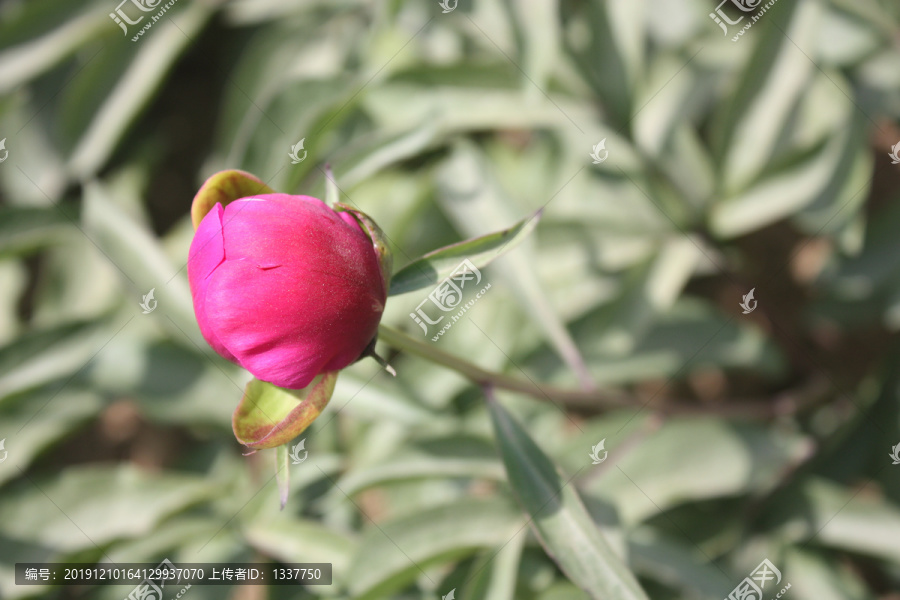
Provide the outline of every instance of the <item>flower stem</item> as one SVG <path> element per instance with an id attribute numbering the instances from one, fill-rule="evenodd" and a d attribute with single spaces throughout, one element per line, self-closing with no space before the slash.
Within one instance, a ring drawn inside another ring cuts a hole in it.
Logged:
<path id="1" fill-rule="evenodd" d="M 378 339 L 398 350 L 414 354 L 455 371 L 482 387 L 490 387 L 522 393 L 541 399 L 561 404 L 570 409 L 585 411 L 629 406 L 633 407 L 646 406 L 652 402 L 654 411 L 674 414 L 695 413 L 714 413 L 730 417 L 770 418 L 798 413 L 818 404 L 828 397 L 819 378 L 814 378 L 799 388 L 785 391 L 775 397 L 736 399 L 724 404 L 708 406 L 654 396 L 646 400 L 621 392 L 606 390 L 587 390 L 563 388 L 535 382 L 523 372 L 524 378 L 485 370 L 472 363 L 410 336 L 397 329 L 381 323 Z"/>
<path id="2" fill-rule="evenodd" d="M 483 369 L 472 363 L 412 337 L 382 323 L 379 327 L 379 340 L 397 349 L 414 354 L 455 371 L 481 386 L 489 386 L 527 394 L 537 398 L 560 402 L 571 405 L 584 405 L 589 404 L 594 407 L 624 406 L 633 403 L 625 397 L 616 393 L 565 389 L 536 383 L 526 375 L 524 379 Z"/>

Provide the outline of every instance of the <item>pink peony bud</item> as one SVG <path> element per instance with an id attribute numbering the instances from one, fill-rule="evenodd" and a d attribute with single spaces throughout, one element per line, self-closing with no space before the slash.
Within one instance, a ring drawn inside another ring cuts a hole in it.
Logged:
<path id="1" fill-rule="evenodd" d="M 382 247 L 361 227 L 357 219 L 361 213 L 337 212 L 314 197 L 267 193 L 216 204 L 202 217 L 191 245 L 188 262 L 188 273 L 195 313 L 204 339 L 223 357 L 247 369 L 260 380 L 291 389 L 305 388 L 318 374 L 339 370 L 356 361 L 375 337 L 386 299 L 387 288 Z M 370 220 L 363 219 L 363 226 L 374 227 Z"/>

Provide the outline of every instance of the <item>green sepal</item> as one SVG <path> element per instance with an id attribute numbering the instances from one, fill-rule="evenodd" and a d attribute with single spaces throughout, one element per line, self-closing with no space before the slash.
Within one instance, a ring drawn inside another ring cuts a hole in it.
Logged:
<path id="1" fill-rule="evenodd" d="M 191 210 L 192 225 L 197 228 L 204 217 L 218 202 L 224 206 L 238 199 L 276 192 L 255 176 L 246 172 L 238 170 L 224 170 L 209 177 L 198 191 L 193 200 Z"/>
<path id="2" fill-rule="evenodd" d="M 362 229 L 368 236 L 372 242 L 377 256 L 384 283 L 385 294 L 390 289 L 390 285 L 393 266 L 393 258 L 392 253 L 387 242 L 387 237 L 374 220 L 365 213 L 340 202 L 336 202 L 333 207 L 336 212 L 346 212 L 351 214 L 357 221 Z"/>
<path id="3" fill-rule="evenodd" d="M 334 371 L 317 376 L 307 387 L 300 390 L 291 390 L 280 388 L 269 383 L 253 379 L 247 384 L 244 394 L 232 418 L 233 431 L 238 441 L 253 450 L 272 448 L 288 443 L 305 430 L 319 415 L 328 403 L 333 393 L 338 372 Z"/>

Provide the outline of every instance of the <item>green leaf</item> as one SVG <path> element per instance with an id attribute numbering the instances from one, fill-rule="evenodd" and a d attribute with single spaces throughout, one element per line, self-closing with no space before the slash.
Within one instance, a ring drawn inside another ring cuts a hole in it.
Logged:
<path id="1" fill-rule="evenodd" d="M 164 81 L 168 72 L 188 46 L 198 35 L 209 18 L 216 9 L 215 4 L 191 4 L 179 12 L 176 26 L 161 26 L 145 39 L 144 43 L 115 87 L 96 111 L 93 119 L 72 153 L 69 166 L 72 173 L 81 178 L 93 175 L 105 164 L 130 125 Z M 165 17 L 174 20 L 174 15 Z"/>
<path id="2" fill-rule="evenodd" d="M 490 500 L 467 499 L 429 509 L 370 528 L 359 547 L 349 569 L 353 576 L 349 584 L 352 597 L 361 600 L 388 597 L 390 591 L 400 589 L 421 574 L 421 570 L 433 563 L 446 561 L 470 554 L 478 548 L 498 547 L 508 542 L 522 526 L 521 515 L 509 501 L 495 498 Z"/>
<path id="3" fill-rule="evenodd" d="M 350 494 L 383 484 L 414 479 L 460 477 L 498 480 L 502 480 L 503 473 L 498 464 L 483 460 L 470 458 L 440 459 L 436 458 L 430 459 L 422 457 L 396 460 L 386 464 L 378 464 L 360 472 L 352 473 L 341 485 L 342 490 Z"/>
<path id="4" fill-rule="evenodd" d="M 452 153 L 440 168 L 438 178 L 438 198 L 442 208 L 458 229 L 468 235 L 476 235 L 507 220 L 507 215 L 519 213 L 518 203 L 509 196 L 497 180 L 496 175 L 490 166 L 490 155 L 480 150 L 473 142 L 461 142 L 456 144 Z M 529 313 L 531 320 L 542 328 L 547 339 L 577 377 L 582 387 L 588 389 L 594 386 L 583 359 L 564 322 L 549 301 L 545 286 L 535 272 L 540 250 L 535 250 L 535 243 L 525 243 L 520 251 L 503 258 L 498 273 L 514 292 L 513 298 Z"/>
<path id="5" fill-rule="evenodd" d="M 724 177 L 737 183 L 753 176 L 771 157 L 775 142 L 771 133 L 784 125 L 791 102 L 795 100 L 812 68 L 812 64 L 797 64 L 798 74 L 792 78 L 787 68 L 802 57 L 800 50 L 792 45 L 784 31 L 788 28 L 799 3 L 777 3 L 765 16 L 766 20 L 781 20 L 780 27 L 755 27 L 748 34 L 760 38 L 740 71 L 729 96 L 717 106 L 713 115 L 712 142 L 713 154 L 719 157 L 723 164 L 730 164 L 735 171 L 726 170 Z M 766 108 L 766 102 L 772 102 L 773 117 L 764 114 L 762 122 L 759 117 Z M 751 149 L 753 156 L 748 156 L 748 146 L 758 144 Z M 741 159 L 747 160 L 746 165 L 739 163 Z"/>
<path id="6" fill-rule="evenodd" d="M 73 226 L 74 218 L 71 222 L 64 214 L 65 209 L 36 208 L 17 206 L 2 206 L 0 210 L 0 256 L 28 253 L 43 246 L 60 243 L 70 235 L 77 232 Z"/>
<path id="7" fill-rule="evenodd" d="M 488 406 L 511 486 L 522 506 L 532 518 L 531 524 L 548 554 L 571 580 L 597 600 L 634 600 L 647 598 L 633 574 L 616 554 L 587 511 L 573 485 L 563 479 L 556 467 L 523 429 L 489 392 Z"/>
<path id="8" fill-rule="evenodd" d="M 389 296 L 398 295 L 435 285 L 448 276 L 458 267 L 462 259 L 467 259 L 474 264 L 476 268 L 482 268 L 498 257 L 514 248 L 520 243 L 533 231 L 541 217 L 541 210 L 521 220 L 510 228 L 454 244 L 435 250 L 412 262 L 393 276 Z"/>
<path id="9" fill-rule="evenodd" d="M 131 305 L 137 314 L 142 295 L 154 288 L 158 305 L 162 323 L 172 331 L 173 338 L 193 348 L 207 348 L 197 326 L 189 286 L 183 269 L 176 268 L 165 252 L 159 240 L 148 226 L 133 217 L 121 205 L 119 193 L 100 181 L 90 181 L 85 184 L 83 218 L 86 232 L 91 241 L 117 269 L 122 276 L 134 283 Z M 191 342 L 183 341 L 186 335 Z"/>
<path id="10" fill-rule="evenodd" d="M 622 457 L 617 464 L 618 468 L 594 479 L 586 487 L 586 492 L 609 501 L 617 507 L 620 520 L 627 526 L 689 501 L 699 501 L 753 492 L 761 493 L 775 485 L 782 474 L 805 457 L 810 450 L 809 441 L 799 435 L 772 430 L 750 423 L 731 423 L 713 418 L 684 418 L 669 420 L 660 430 Z"/>
<path id="11" fill-rule="evenodd" d="M 639 80 L 644 65 L 645 27 L 644 14 L 647 10 L 643 1 L 633 2 L 605 3 L 599 2 L 585 4 L 584 14 L 571 13 L 570 19 L 585 22 L 589 37 L 575 57 L 587 80 L 602 98 L 604 106 L 609 112 L 609 119 L 624 129 L 632 112 L 635 82 Z"/>
<path id="12" fill-rule="evenodd" d="M 436 120 L 428 119 L 412 128 L 398 133 L 391 131 L 365 139 L 359 143 L 359 148 L 351 147 L 341 150 L 339 156 L 342 167 L 341 181 L 345 186 L 352 187 L 384 171 L 393 164 L 419 155 L 434 145 L 439 138 L 440 134 Z"/>
<path id="13" fill-rule="evenodd" d="M 775 517 L 785 520 L 784 530 L 788 535 L 803 542 L 804 547 L 811 543 L 880 558 L 900 565 L 900 547 L 897 542 L 900 537 L 900 509 L 877 494 L 871 482 L 861 489 L 849 489 L 822 478 L 811 478 L 803 483 L 799 497 L 791 498 L 790 502 L 780 505 Z M 885 447 L 881 459 L 888 468 L 896 468 L 891 465 L 890 447 Z"/>
<path id="14" fill-rule="evenodd" d="M 778 142 L 788 128 L 790 119 L 800 97 L 806 92 L 817 69 L 817 65 L 808 58 L 814 51 L 816 38 L 820 33 L 820 4 L 812 2 L 778 3 L 764 18 L 771 21 L 782 20 L 782 26 L 767 26 L 760 31 L 761 39 L 736 91 L 736 97 L 724 106 L 735 119 L 726 125 L 730 136 L 723 160 L 723 186 L 726 195 L 733 195 L 745 189 L 777 155 Z M 751 35 L 759 28 L 753 28 Z"/>
<path id="15" fill-rule="evenodd" d="M 315 521 L 289 518 L 282 513 L 276 518 L 262 520 L 247 525 L 243 530 L 243 534 L 250 546 L 262 553 L 283 562 L 328 562 L 333 564 L 335 579 L 341 576 L 346 570 L 355 547 L 354 540 L 347 535 Z"/>
<path id="16" fill-rule="evenodd" d="M 849 598 L 870 598 L 863 576 L 852 564 L 840 559 L 843 555 L 829 555 L 807 550 L 802 545 L 801 548 L 788 548 L 779 564 L 783 564 L 782 572 L 791 579 L 784 581 L 781 586 L 791 583 L 790 596 L 798 598 L 814 598 L 818 600 L 845 600 Z"/>
<path id="17" fill-rule="evenodd" d="M 492 549 L 484 552 L 478 561 L 474 562 L 470 571 L 472 579 L 467 581 L 460 597 L 469 600 L 514 600 L 516 596 L 516 590 L 523 550 L 528 539 L 527 535 L 520 533 L 497 551 Z"/>
<path id="18" fill-rule="evenodd" d="M 594 362 L 602 368 L 608 368 L 608 361 L 621 358 L 635 359 L 636 349 L 648 332 L 669 314 L 673 306 L 704 257 L 696 242 L 682 235 L 659 237 L 659 249 L 654 257 L 643 265 L 632 267 L 629 278 L 622 283 L 618 298 L 604 305 L 573 327 L 577 344 L 584 357 L 600 355 Z M 613 372 L 620 375 L 625 373 L 616 367 Z M 696 350 L 695 345 L 689 345 L 690 353 Z"/>
<path id="19" fill-rule="evenodd" d="M 319 415 L 331 398 L 338 373 L 333 371 L 316 377 L 307 387 L 301 390 L 287 390 L 253 378 L 247 385 L 243 396 L 233 416 L 233 430 L 239 442 L 253 449 L 273 448 L 287 443 L 305 430 Z"/>
<path id="20" fill-rule="evenodd" d="M 82 14 L 74 16 L 58 27 L 42 35 L 33 37 L 26 42 L 13 47 L 5 48 L 0 55 L 0 93 L 7 94 L 47 70 L 108 29 L 109 21 L 103 13 L 96 10 L 87 10 Z M 16 22 L 16 28 L 21 30 L 22 24 Z"/>
<path id="21" fill-rule="evenodd" d="M 0 535 L 44 545 L 64 552 L 85 549 L 95 550 L 97 545 L 103 545 L 120 538 L 135 538 L 150 534 L 164 517 L 200 501 L 213 498 L 222 493 L 219 485 L 212 485 L 209 478 L 188 476 L 171 473 L 151 474 L 132 467 L 76 467 L 67 468 L 43 481 L 27 480 L 15 491 L 5 491 L 0 502 Z"/>
<path id="22" fill-rule="evenodd" d="M 714 205 L 709 215 L 709 227 L 716 236 L 727 239 L 754 231 L 791 215 L 810 205 L 825 191 L 829 183 L 840 168 L 845 144 L 845 138 L 852 137 L 849 131 L 832 137 L 827 145 L 806 160 L 772 176 L 759 181 L 745 191 L 725 199 Z"/>
<path id="23" fill-rule="evenodd" d="M 413 479 L 450 478 L 462 477 L 500 481 L 504 478 L 503 468 L 493 453 L 488 456 L 482 452 L 479 444 L 473 438 L 465 436 L 454 436 L 433 442 L 435 447 L 428 450 L 428 453 L 417 452 L 408 452 L 347 473 L 338 483 L 339 490 L 348 495 L 353 495 L 372 487 L 389 483 Z"/>
<path id="24" fill-rule="evenodd" d="M 74 391 L 64 390 L 58 394 L 52 386 L 18 397 L 13 407 L 0 411 L 0 421 L 3 425 L 2 439 L 6 440 L 5 446 L 9 460 L 0 471 L 0 484 L 21 474 L 13 465 L 25 469 L 38 454 L 57 441 L 81 427 L 83 423 L 97 414 L 103 404 L 101 398 L 98 394 L 85 391 Z M 47 410 L 42 410 L 43 406 L 48 406 Z"/>
<path id="25" fill-rule="evenodd" d="M 727 589 L 735 584 L 715 566 L 709 563 L 708 557 L 704 555 L 700 549 L 686 540 L 684 544 L 667 537 L 650 528 L 639 528 L 629 535 L 628 544 L 628 554 L 636 572 L 646 578 L 655 580 L 670 587 L 683 590 L 683 597 L 715 598 L 723 589 Z"/>
<path id="26" fill-rule="evenodd" d="M 18 338 L 8 345 L 0 348 L 0 399 L 20 391 L 43 384 L 68 375 L 79 370 L 87 364 L 115 332 L 103 324 L 91 323 L 78 323 L 63 326 L 45 331 L 31 333 Z"/>

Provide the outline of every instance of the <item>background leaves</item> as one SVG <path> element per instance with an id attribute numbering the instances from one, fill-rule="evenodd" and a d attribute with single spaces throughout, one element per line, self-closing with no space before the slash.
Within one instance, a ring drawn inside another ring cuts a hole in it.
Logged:
<path id="1" fill-rule="evenodd" d="M 268 598 L 431 598 L 545 600 L 587 598 L 612 581 L 584 562 L 598 557 L 632 572 L 648 598 L 723 598 L 766 556 L 782 570 L 792 598 L 888 599 L 900 585 L 900 479 L 887 454 L 900 440 L 896 336 L 900 321 L 899 172 L 887 154 L 900 139 L 900 11 L 888 0 L 780 0 L 734 43 L 709 16 L 715 3 L 686 0 L 513 2 L 462 0 L 446 15 L 436 2 L 320 2 L 245 0 L 177 3 L 135 43 L 109 17 L 115 1 L 13 0 L 0 5 L 0 134 L 10 155 L 0 166 L 0 435 L 9 457 L 0 464 L 0 598 L 124 598 L 130 589 L 13 586 L 12 564 L 28 560 L 332 561 L 335 583 L 325 588 L 267 589 Z M 364 360 L 341 373 L 329 406 L 302 436 L 310 458 L 289 468 L 290 503 L 282 513 L 270 452 L 244 458 L 231 430 L 231 416 L 250 377 L 209 350 L 194 322 L 184 266 L 191 238 L 190 199 L 207 176 L 220 169 L 244 169 L 278 191 L 325 196 L 325 163 L 333 168 L 341 202 L 372 216 L 388 236 L 397 273 L 384 322 L 436 348 L 547 391 L 535 398 L 504 392 L 489 406 L 478 387 L 456 373 L 407 352 L 390 354 L 396 380 Z M 409 316 L 462 257 L 476 262 L 491 287 L 436 343 Z M 470 247 L 423 274 L 415 260 L 429 251 L 517 224 L 533 233 L 489 267 Z M 576 531 L 526 502 L 529 485 L 557 474 L 573 477 L 559 498 Z M 194 587 L 190 597 L 242 599 L 240 588 Z M 737 303 L 753 287 L 759 307 L 745 316 Z M 144 315 L 138 302 L 153 287 L 159 308 Z M 595 165 L 588 153 L 604 138 L 610 157 Z M 303 138 L 308 157 L 293 165 L 287 152 Z M 602 439 L 610 456 L 595 466 L 588 453 Z"/>

